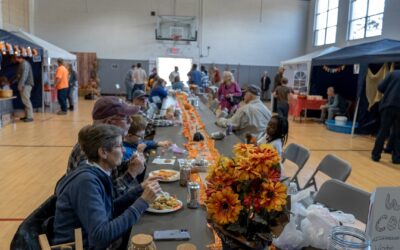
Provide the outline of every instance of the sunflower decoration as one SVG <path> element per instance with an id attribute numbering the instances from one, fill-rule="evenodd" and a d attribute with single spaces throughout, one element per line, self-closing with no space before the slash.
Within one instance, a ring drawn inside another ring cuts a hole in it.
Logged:
<path id="1" fill-rule="evenodd" d="M 210 197 L 207 202 L 207 209 L 208 213 L 215 222 L 221 225 L 225 225 L 229 223 L 233 223 L 238 220 L 239 215 L 242 208 L 241 202 L 240 202 L 238 194 L 234 193 L 230 188 L 223 189 L 225 190 L 214 192 Z"/>
<path id="2" fill-rule="evenodd" d="M 287 213 L 289 209 L 286 207 L 287 199 L 286 192 L 287 188 L 280 180 L 281 176 L 280 165 L 280 156 L 273 146 L 265 144 L 259 146 L 251 144 L 238 144 L 233 147 L 233 158 L 222 157 L 211 167 L 206 178 L 208 183 L 206 192 L 207 196 L 206 202 L 208 215 L 212 222 L 223 227 L 227 230 L 242 235 L 247 238 L 250 237 L 252 241 L 257 237 L 255 233 L 260 233 L 264 234 L 270 232 L 270 226 L 275 225 L 279 218 Z"/>

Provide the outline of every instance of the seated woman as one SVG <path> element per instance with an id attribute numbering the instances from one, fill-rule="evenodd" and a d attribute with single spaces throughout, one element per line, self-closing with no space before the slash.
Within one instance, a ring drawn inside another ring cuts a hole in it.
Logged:
<path id="1" fill-rule="evenodd" d="M 236 109 L 238 105 L 238 102 L 235 102 L 234 97 L 241 97 L 242 93 L 239 85 L 235 82 L 234 77 L 232 73 L 228 71 L 224 71 L 223 74 L 223 81 L 221 85 L 219 86 L 217 94 L 218 101 L 220 102 L 220 107 L 221 111 L 225 109 L 230 113 Z"/>
<path id="2" fill-rule="evenodd" d="M 156 179 L 148 179 L 140 185 L 135 186 L 124 195 L 117 199 L 113 199 L 113 186 L 111 176 L 111 170 L 121 163 L 123 154 L 121 130 L 113 125 L 100 124 L 86 126 L 80 130 L 78 137 L 80 146 L 88 158 L 87 162 L 82 162 L 80 167 L 63 178 L 56 188 L 57 199 L 54 226 L 54 244 L 74 241 L 74 229 L 81 227 L 83 233 L 84 249 L 107 249 L 111 244 L 113 248 L 123 237 L 127 241 L 131 227 L 136 223 L 147 208 L 156 198 L 156 193 L 162 191 Z M 136 161 L 137 174 L 143 172 L 143 157 L 139 155 L 131 161 Z"/>
<path id="3" fill-rule="evenodd" d="M 174 82 L 172 84 L 172 89 L 174 90 L 178 90 L 183 91 L 184 89 L 184 85 L 182 81 L 180 81 L 180 77 L 178 76 L 177 75 L 174 79 Z"/>
<path id="4" fill-rule="evenodd" d="M 168 95 L 168 93 L 166 89 L 165 90 L 166 82 L 166 81 L 161 78 L 159 78 L 153 87 L 150 93 L 150 97 L 149 100 L 151 103 L 155 103 L 157 105 L 158 109 L 161 109 L 162 103 L 165 97 L 166 98 Z"/>

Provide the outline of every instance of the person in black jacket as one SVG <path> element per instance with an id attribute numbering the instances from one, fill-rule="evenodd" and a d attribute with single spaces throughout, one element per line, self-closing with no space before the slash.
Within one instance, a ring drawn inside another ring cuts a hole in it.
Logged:
<path id="1" fill-rule="evenodd" d="M 267 101 L 271 98 L 268 97 L 268 92 L 271 82 L 270 77 L 269 79 L 268 72 L 266 71 L 264 71 L 263 76 L 261 78 L 261 92 L 262 90 L 261 96 L 261 100 L 263 101 Z"/>
<path id="2" fill-rule="evenodd" d="M 379 161 L 380 160 L 385 140 L 389 136 L 391 127 L 393 130 L 393 141 L 392 162 L 395 164 L 400 164 L 400 95 L 400 63 L 396 63 L 395 67 L 395 71 L 390 73 L 382 82 L 378 87 L 378 90 L 384 95 L 381 101 L 380 105 L 381 121 L 379 131 L 377 135 L 371 158 L 375 161 Z"/>

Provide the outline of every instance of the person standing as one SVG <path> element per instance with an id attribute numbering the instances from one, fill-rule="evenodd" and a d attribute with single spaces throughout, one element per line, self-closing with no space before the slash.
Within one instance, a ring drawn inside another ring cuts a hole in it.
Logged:
<path id="1" fill-rule="evenodd" d="M 69 104 L 69 108 L 68 109 L 72 111 L 74 110 L 74 105 L 77 99 L 76 97 L 77 89 L 77 74 L 74 70 L 72 66 L 72 64 L 68 64 L 68 68 L 69 78 L 68 82 L 69 86 L 68 97 Z"/>
<path id="2" fill-rule="evenodd" d="M 145 71 L 140 67 L 142 66 L 141 63 L 137 63 L 136 67 L 134 70 L 133 75 L 133 79 L 134 83 L 132 93 L 136 90 L 138 89 L 144 91 L 145 91 L 145 80 L 147 79 L 147 75 Z"/>
<path id="3" fill-rule="evenodd" d="M 16 57 L 14 61 L 18 62 L 17 77 L 18 88 L 21 98 L 21 100 L 25 107 L 25 116 L 21 118 L 22 121 L 27 122 L 32 122 L 33 120 L 33 109 L 32 104 L 30 98 L 32 89 L 34 85 L 34 81 L 32 69 L 30 63 L 21 57 Z"/>
<path id="4" fill-rule="evenodd" d="M 58 68 L 56 69 L 55 78 L 55 84 L 57 91 L 57 96 L 61 110 L 56 114 L 60 115 L 66 115 L 67 113 L 67 99 L 69 86 L 68 84 L 68 80 L 69 76 L 67 68 L 64 66 L 64 62 L 63 59 L 59 58 L 58 60 L 57 58 Z"/>
<path id="5" fill-rule="evenodd" d="M 268 96 L 268 92 L 271 82 L 270 77 L 269 79 L 268 72 L 266 71 L 264 71 L 263 76 L 261 78 L 261 92 L 262 90 L 261 96 L 261 100 L 263 101 L 267 101 L 269 100 Z"/>
<path id="6" fill-rule="evenodd" d="M 276 88 L 274 93 L 273 94 L 277 101 L 277 111 L 278 115 L 283 117 L 287 119 L 288 118 L 289 106 L 289 97 L 292 92 L 292 90 L 288 87 L 287 86 L 288 81 L 287 78 L 283 78 L 282 81 L 282 85 L 280 85 Z"/>
<path id="7" fill-rule="evenodd" d="M 197 87 L 201 87 L 201 73 L 197 68 L 197 64 L 193 64 L 192 67 L 191 71 L 188 73 L 189 79 L 189 83 L 192 84 L 196 85 Z"/>
<path id="8" fill-rule="evenodd" d="M 127 101 L 131 102 L 132 101 L 132 97 L 134 81 L 133 79 L 134 79 L 133 75 L 134 73 L 135 65 L 132 65 L 131 67 L 126 74 L 124 81 L 126 89 L 126 97 Z"/>
<path id="9" fill-rule="evenodd" d="M 174 68 L 174 71 L 171 72 L 169 76 L 169 80 L 172 85 L 175 81 L 175 78 L 178 77 L 180 78 L 179 69 L 176 65 Z"/>
<path id="10" fill-rule="evenodd" d="M 274 81 L 274 85 L 272 91 L 273 92 L 275 92 L 275 90 L 278 86 L 282 85 L 282 80 L 284 71 L 285 71 L 284 67 L 279 67 L 277 74 L 275 76 Z M 273 99 L 273 112 L 277 113 L 277 101 L 275 97 Z"/>
<path id="11" fill-rule="evenodd" d="M 377 135 L 374 147 L 372 151 L 371 157 L 373 161 L 380 161 L 381 155 L 386 138 L 389 136 L 391 128 L 393 129 L 391 138 L 393 146 L 392 157 L 392 162 L 395 164 L 400 164 L 400 101 L 399 103 L 400 95 L 400 64 L 396 62 L 395 68 L 396 70 L 390 73 L 382 82 L 378 87 L 378 89 L 383 95 L 379 108 L 381 116 L 381 121 L 379 131 Z"/>
<path id="12" fill-rule="evenodd" d="M 219 69 L 215 66 L 214 67 L 213 72 L 212 83 L 213 85 L 218 86 L 219 86 L 221 81 L 221 77 Z"/>
<path id="13" fill-rule="evenodd" d="M 202 65 L 201 68 L 201 86 L 204 92 L 208 87 L 209 85 L 209 76 L 207 71 L 205 67 L 205 66 Z"/>

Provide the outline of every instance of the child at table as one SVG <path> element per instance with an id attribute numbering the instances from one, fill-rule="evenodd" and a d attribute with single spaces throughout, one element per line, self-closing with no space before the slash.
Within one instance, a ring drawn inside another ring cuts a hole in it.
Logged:
<path id="1" fill-rule="evenodd" d="M 267 127 L 266 132 L 267 135 L 261 139 L 257 142 L 258 145 L 263 144 L 271 144 L 278 152 L 281 158 L 281 162 L 284 156 L 283 155 L 283 146 L 286 144 L 288 136 L 288 121 L 286 118 L 279 115 L 274 115 L 270 120 Z M 281 175 L 283 175 L 283 167 L 282 162 L 281 165 Z"/>
<path id="2" fill-rule="evenodd" d="M 144 140 L 145 131 L 147 124 L 147 120 L 143 116 L 139 115 L 135 115 L 131 117 L 132 121 L 128 133 L 124 138 L 123 143 L 124 150 L 123 161 L 130 159 L 133 154 L 137 152 L 142 152 L 146 153 L 158 147 L 162 147 L 167 148 L 171 146 L 171 142 L 166 140 L 167 141 L 159 141 L 157 142 L 153 140 Z M 141 175 L 137 176 L 137 180 L 138 180 L 140 184 L 144 177 L 146 170 L 146 168 Z"/>

